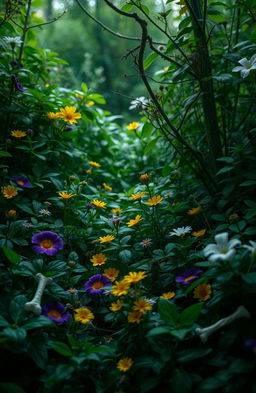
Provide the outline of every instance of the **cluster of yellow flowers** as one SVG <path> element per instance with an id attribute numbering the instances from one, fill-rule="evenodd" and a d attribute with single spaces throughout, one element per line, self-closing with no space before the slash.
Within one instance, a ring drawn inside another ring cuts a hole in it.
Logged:
<path id="1" fill-rule="evenodd" d="M 52 120 L 61 119 L 70 124 L 72 124 L 77 123 L 77 119 L 79 119 L 83 116 L 80 113 L 76 112 L 76 107 L 72 106 L 65 106 L 64 108 L 60 108 L 59 112 L 47 112 L 47 117 Z"/>

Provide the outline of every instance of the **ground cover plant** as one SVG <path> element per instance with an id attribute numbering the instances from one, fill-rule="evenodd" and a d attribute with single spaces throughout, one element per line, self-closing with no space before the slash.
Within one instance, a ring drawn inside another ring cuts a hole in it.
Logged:
<path id="1" fill-rule="evenodd" d="M 165 393 L 254 392 L 256 337 L 255 328 L 256 258 L 255 145 L 255 7 L 252 2 L 179 2 L 175 9 L 172 1 L 162 2 L 159 12 L 151 11 L 144 1 L 114 2 L 104 1 L 116 15 L 132 19 L 141 27 L 142 35 L 130 53 L 146 87 L 145 97 L 136 97 L 128 104 L 133 122 L 127 121 L 113 109 L 112 113 L 105 109 L 105 98 L 83 81 L 79 88 L 65 88 L 57 82 L 59 73 L 65 72 L 66 63 L 57 53 L 37 46 L 38 32 L 54 20 L 45 22 L 36 12 L 42 3 L 6 1 L 1 14 L 1 191 L 1 222 L 0 229 L 1 265 L 0 339 L 3 363 L 1 370 L 0 391 L 15 393 L 89 392 L 110 393 L 161 392 Z M 161 31 L 163 44 L 157 46 L 150 31 L 152 25 Z M 89 4 L 76 2 L 88 15 Z M 159 82 L 151 88 L 152 79 Z"/>

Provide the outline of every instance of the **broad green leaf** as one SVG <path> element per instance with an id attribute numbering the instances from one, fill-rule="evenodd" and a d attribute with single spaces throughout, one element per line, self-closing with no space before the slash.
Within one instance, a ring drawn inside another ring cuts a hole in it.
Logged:
<path id="1" fill-rule="evenodd" d="M 153 139 L 145 148 L 144 150 L 144 154 L 147 154 L 148 153 L 153 149 L 157 142 L 159 138 L 158 136 L 157 138 Z"/>
<path id="2" fill-rule="evenodd" d="M 160 298 L 158 302 L 158 311 L 162 319 L 167 323 L 176 324 L 178 319 L 178 312 L 175 304 L 165 299 Z"/>
<path id="3" fill-rule="evenodd" d="M 196 321 L 199 315 L 202 308 L 202 304 L 201 303 L 197 303 L 188 307 L 184 310 L 182 312 L 180 315 L 180 323 L 182 326 L 186 326 L 191 325 Z"/>
<path id="4" fill-rule="evenodd" d="M 153 336 L 165 334 L 169 334 L 171 333 L 171 329 L 166 327 L 160 327 L 162 326 L 158 327 L 157 327 L 150 330 L 147 335 L 148 337 Z"/>
<path id="5" fill-rule="evenodd" d="M 51 343 L 51 348 L 52 348 L 61 355 L 70 357 L 71 355 L 72 357 L 73 353 L 69 347 L 68 346 L 68 345 L 62 342 L 56 341 L 52 342 Z"/>
<path id="6" fill-rule="evenodd" d="M 4 151 L 0 151 L 0 157 L 12 157 L 12 155 L 8 152 Z"/>
<path id="7" fill-rule="evenodd" d="M 158 56 L 158 54 L 154 52 L 152 53 L 144 60 L 143 65 L 144 70 L 145 70 L 151 66 L 151 65 Z"/>
<path id="8" fill-rule="evenodd" d="M 12 250 L 8 248 L 3 247 L 2 249 L 5 255 L 10 262 L 15 265 L 20 262 L 21 258 L 17 253 Z"/>
<path id="9" fill-rule="evenodd" d="M 143 138 L 150 136 L 152 133 L 153 128 L 154 130 L 154 126 L 150 123 L 146 122 L 143 127 L 142 129 L 141 136 Z"/>

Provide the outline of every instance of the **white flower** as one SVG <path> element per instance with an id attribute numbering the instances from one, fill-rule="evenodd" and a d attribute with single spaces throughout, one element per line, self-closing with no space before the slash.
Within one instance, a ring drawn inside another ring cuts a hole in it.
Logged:
<path id="1" fill-rule="evenodd" d="M 190 226 L 185 226 L 187 227 L 180 227 L 176 229 L 172 229 L 174 230 L 168 234 L 171 236 L 182 236 L 187 233 L 190 233 L 192 229 Z"/>
<path id="2" fill-rule="evenodd" d="M 256 68 L 256 54 L 252 56 L 250 60 L 248 60 L 245 58 L 242 59 L 238 61 L 241 65 L 242 66 L 238 66 L 232 69 L 232 72 L 240 72 L 242 78 L 246 78 L 249 74 L 251 70 L 255 70 Z"/>
<path id="3" fill-rule="evenodd" d="M 249 242 L 251 245 L 252 246 L 248 245 L 241 246 L 245 248 L 247 248 L 250 252 L 251 250 L 252 255 L 255 256 L 256 256 L 256 242 L 252 241 L 250 241 Z"/>
<path id="4" fill-rule="evenodd" d="M 40 212 L 39 213 L 46 216 L 50 216 L 51 214 L 52 213 L 48 210 L 46 209 L 42 209 L 38 211 Z"/>
<path id="5" fill-rule="evenodd" d="M 228 234 L 229 233 L 225 232 L 223 233 L 217 234 L 215 237 L 216 244 L 209 244 L 209 245 L 205 247 L 203 251 L 205 256 L 209 257 L 210 255 L 209 260 L 214 262 L 219 259 L 222 260 L 231 260 L 234 256 L 236 252 L 235 248 L 236 246 L 241 244 L 241 242 L 237 239 L 235 239 L 228 241 Z"/>
<path id="6" fill-rule="evenodd" d="M 18 46 L 20 47 L 23 41 L 21 40 L 19 36 L 13 37 L 9 37 L 5 36 L 7 37 L 3 37 L 3 39 L 6 43 L 11 45 L 13 47 Z"/>
<path id="7" fill-rule="evenodd" d="M 145 109 L 149 104 L 149 99 L 146 99 L 148 98 L 141 96 L 143 97 L 139 97 L 131 101 L 129 108 L 130 110 L 135 109 Z"/>

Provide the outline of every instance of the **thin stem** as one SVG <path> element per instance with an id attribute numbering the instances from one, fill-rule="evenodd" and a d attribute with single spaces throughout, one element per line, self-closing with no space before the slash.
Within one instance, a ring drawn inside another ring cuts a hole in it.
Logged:
<path id="1" fill-rule="evenodd" d="M 21 40 L 22 40 L 22 43 L 20 47 L 19 55 L 18 59 L 18 63 L 22 62 L 21 61 L 22 56 L 25 42 L 27 30 L 28 30 L 28 20 L 30 12 L 30 11 L 32 0 L 28 0 L 27 10 L 26 12 L 24 24 L 23 28 L 23 32 Z"/>

